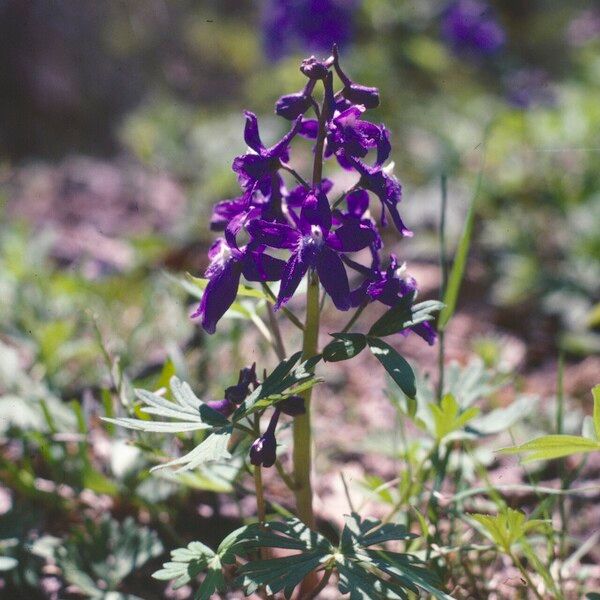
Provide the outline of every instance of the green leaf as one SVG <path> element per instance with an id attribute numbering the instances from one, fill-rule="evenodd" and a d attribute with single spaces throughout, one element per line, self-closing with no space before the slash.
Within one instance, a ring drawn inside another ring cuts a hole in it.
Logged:
<path id="1" fill-rule="evenodd" d="M 18 566 L 18 562 L 16 558 L 5 556 L 0 556 L 0 572 L 8 571 L 13 569 Z"/>
<path id="2" fill-rule="evenodd" d="M 183 456 L 165 463 L 153 467 L 150 471 L 173 467 L 179 467 L 174 471 L 177 473 L 194 469 L 204 463 L 211 461 L 216 461 L 232 457 L 227 449 L 229 441 L 231 437 L 232 427 L 228 427 L 220 431 L 216 431 L 209 435 L 197 446 L 191 451 Z"/>
<path id="3" fill-rule="evenodd" d="M 129 517 L 121 523 L 106 516 L 98 523 L 89 519 L 85 521 L 83 529 L 77 529 L 61 544 L 54 549 L 54 557 L 65 578 L 70 584 L 75 585 L 92 597 L 104 597 L 105 592 L 117 590 L 120 584 L 126 577 L 163 552 L 163 547 L 156 533 L 145 527 L 141 527 L 133 518 Z"/>
<path id="4" fill-rule="evenodd" d="M 194 597 L 194 600 L 210 600 L 216 592 L 226 589 L 226 582 L 222 570 L 222 566 L 220 558 L 217 554 L 209 562 L 207 566 L 207 573 L 200 587 Z"/>
<path id="5" fill-rule="evenodd" d="M 427 569 L 424 563 L 412 555 L 400 553 L 368 550 L 367 553 L 373 565 L 389 575 L 396 578 L 406 587 L 410 588 L 417 586 L 430 594 L 435 598 L 439 600 L 454 600 L 452 597 L 439 589 L 440 583 L 435 573 Z"/>
<path id="6" fill-rule="evenodd" d="M 452 268 L 443 300 L 445 306 L 441 311 L 438 323 L 438 330 L 443 331 L 456 310 L 456 306 L 461 285 L 467 261 L 473 229 L 475 217 L 475 208 L 476 200 L 480 186 L 482 173 L 480 173 L 476 191 L 469 206 L 464 227 L 456 252 Z"/>
<path id="7" fill-rule="evenodd" d="M 337 560 L 336 564 L 339 575 L 339 581 L 338 585 L 339 589 L 342 594 L 350 594 L 350 600 L 381 600 L 394 599 L 407 600 L 408 596 L 398 585 L 378 579 L 376 575 L 364 568 L 361 563 L 351 560 L 346 557 L 341 557 Z"/>
<path id="8" fill-rule="evenodd" d="M 267 586 L 272 595 L 282 590 L 295 587 L 310 573 L 316 569 L 327 555 L 318 550 L 274 559 L 261 560 L 249 562 L 241 568 L 239 581 L 250 595 L 262 586 Z"/>
<path id="9" fill-rule="evenodd" d="M 600 441 L 600 384 L 597 384 L 592 390 L 594 404 L 593 411 L 593 415 L 594 429 L 596 434 L 596 438 Z"/>
<path id="10" fill-rule="evenodd" d="M 401 302 L 387 311 L 369 330 L 369 336 L 383 337 L 397 333 L 417 324 L 435 319 L 433 313 L 440 310 L 443 306 L 441 302 L 433 300 L 423 302 L 413 305 L 414 294 L 403 297 Z"/>
<path id="11" fill-rule="evenodd" d="M 412 305 L 416 294 L 414 292 L 403 297 L 397 305 L 391 308 L 373 324 L 369 331 L 369 335 L 379 337 L 388 335 L 401 331 L 403 323 L 411 319 L 412 315 Z"/>
<path id="12" fill-rule="evenodd" d="M 201 418 L 203 422 L 214 427 L 221 427 L 229 425 L 229 420 L 225 416 L 219 412 L 215 410 L 206 404 L 202 404 L 199 408 L 199 413 Z"/>
<path id="13" fill-rule="evenodd" d="M 137 396 L 143 404 L 138 408 L 139 414 L 160 416 L 176 420 L 174 421 L 156 421 L 149 419 L 138 419 L 126 417 L 116 418 L 103 418 L 103 420 L 130 429 L 158 433 L 180 433 L 211 428 L 211 424 L 204 421 L 200 414 L 200 407 L 204 405 L 195 395 L 188 384 L 180 381 L 177 377 L 171 377 L 170 386 L 172 401 L 164 397 L 146 390 L 135 390 Z"/>
<path id="14" fill-rule="evenodd" d="M 600 442 L 579 436 L 555 434 L 541 437 L 521 445 L 500 449 L 499 452 L 506 454 L 513 454 L 526 453 L 522 461 L 526 463 L 538 460 L 549 460 L 576 454 L 600 451 Z"/>
<path id="15" fill-rule="evenodd" d="M 509 554 L 512 546 L 523 538 L 531 531 L 549 526 L 546 521 L 536 519 L 528 520 L 526 516 L 523 512 L 511 508 L 507 508 L 496 515 L 474 514 L 470 515 L 472 519 L 482 525 L 488 537 L 506 553 Z"/>
<path id="16" fill-rule="evenodd" d="M 163 564 L 162 568 L 152 574 L 153 579 L 165 581 L 173 581 L 172 587 L 176 589 L 185 585 L 206 569 L 211 561 L 216 555 L 211 549 L 200 542 L 190 542 L 186 548 L 182 548 L 176 549 L 171 552 L 171 561 Z"/>
<path id="17" fill-rule="evenodd" d="M 479 408 L 473 406 L 460 413 L 460 407 L 452 394 L 445 394 L 442 399 L 440 405 L 430 403 L 429 408 L 434 419 L 435 435 L 438 441 L 442 439 L 451 432 L 461 429 L 469 421 L 477 416 L 479 412 Z"/>
<path id="18" fill-rule="evenodd" d="M 410 398 L 415 398 L 416 394 L 416 385 L 414 372 L 409 364 L 396 350 L 386 343 L 376 338 L 368 337 L 367 341 L 370 349 L 373 354 L 381 363 L 406 396 Z"/>
<path id="19" fill-rule="evenodd" d="M 232 420 L 236 422 L 252 413 L 259 408 L 263 408 L 283 398 L 286 391 L 290 395 L 296 393 L 302 384 L 306 390 L 320 381 L 314 375 L 314 367 L 321 360 L 322 355 L 317 355 L 295 366 L 303 352 L 297 352 L 288 359 L 284 359 L 262 383 L 259 387 L 250 394 L 238 407 L 232 415 Z M 258 403 L 262 400 L 269 400 L 265 402 Z"/>
<path id="20" fill-rule="evenodd" d="M 363 334 L 357 333 L 335 333 L 331 336 L 336 339 L 323 348 L 323 359 L 327 362 L 336 362 L 350 359 L 359 354 L 366 347 L 366 338 Z"/>

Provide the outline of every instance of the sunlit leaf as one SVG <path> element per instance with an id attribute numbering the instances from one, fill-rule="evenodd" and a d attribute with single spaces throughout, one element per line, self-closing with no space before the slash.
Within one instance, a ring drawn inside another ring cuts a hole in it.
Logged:
<path id="1" fill-rule="evenodd" d="M 379 360 L 386 370 L 404 393 L 410 398 L 416 397 L 416 386 L 414 373 L 408 362 L 392 347 L 378 338 L 368 337 L 368 343 L 369 347 L 374 356 Z"/>

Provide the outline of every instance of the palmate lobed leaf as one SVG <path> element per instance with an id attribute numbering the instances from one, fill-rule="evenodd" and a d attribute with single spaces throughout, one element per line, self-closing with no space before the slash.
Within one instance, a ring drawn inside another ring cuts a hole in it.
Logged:
<path id="1" fill-rule="evenodd" d="M 434 420 L 435 436 L 437 440 L 441 440 L 449 434 L 455 431 L 462 429 L 468 422 L 476 417 L 479 413 L 479 408 L 475 407 L 470 407 L 461 412 L 460 407 L 455 398 L 452 394 L 445 394 L 442 399 L 439 405 L 432 403 L 429 404 L 429 409 L 432 414 Z"/>
<path id="2" fill-rule="evenodd" d="M 547 521 L 539 519 L 527 519 L 526 515 L 521 511 L 509 508 L 495 515 L 479 514 L 471 514 L 470 517 L 482 526 L 489 537 L 508 554 L 512 546 L 522 540 L 529 532 L 552 526 Z"/>

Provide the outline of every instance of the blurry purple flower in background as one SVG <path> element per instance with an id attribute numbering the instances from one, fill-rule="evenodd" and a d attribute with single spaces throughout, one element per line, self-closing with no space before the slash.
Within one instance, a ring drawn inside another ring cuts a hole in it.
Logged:
<path id="1" fill-rule="evenodd" d="M 555 100 L 555 96 L 547 72 L 541 69 L 522 69 L 509 74 L 505 81 L 507 98 L 508 102 L 517 108 L 526 109 L 535 106 L 548 106 L 553 104 Z"/>
<path id="2" fill-rule="evenodd" d="M 452 49 L 459 53 L 468 53 L 476 55 L 487 55 L 492 54 L 499 50 L 505 43 L 505 31 L 497 20 L 487 4 L 478 0 L 458 0 L 448 6 L 443 15 L 441 27 L 443 36 Z"/>
<path id="3" fill-rule="evenodd" d="M 268 58 L 275 61 L 294 51 L 329 51 L 334 43 L 344 48 L 352 38 L 353 14 L 360 0 L 266 0 L 263 7 L 262 20 L 263 47 Z"/>
<path id="4" fill-rule="evenodd" d="M 567 32 L 567 39 L 570 44 L 574 46 L 583 46 L 591 42 L 600 40 L 600 9 L 588 9 L 580 12 L 570 23 Z"/>

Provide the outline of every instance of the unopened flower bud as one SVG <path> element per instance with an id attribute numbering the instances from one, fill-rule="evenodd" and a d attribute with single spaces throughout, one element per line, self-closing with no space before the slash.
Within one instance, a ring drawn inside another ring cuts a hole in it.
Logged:
<path id="1" fill-rule="evenodd" d="M 251 463 L 256 466 L 262 466 L 267 468 L 273 466 L 276 460 L 276 454 L 277 444 L 275 436 L 275 431 L 281 410 L 276 409 L 273 414 L 268 427 L 264 434 L 255 440 L 251 446 L 249 453 Z"/>
<path id="2" fill-rule="evenodd" d="M 215 411 L 220 413 L 225 417 L 229 417 L 235 409 L 235 405 L 229 400 L 226 398 L 222 400 L 210 401 L 205 404 Z"/>
<path id="3" fill-rule="evenodd" d="M 328 68 L 324 62 L 320 61 L 313 56 L 303 60 L 300 67 L 301 72 L 307 77 L 312 80 L 318 80 L 323 79 L 327 76 Z"/>
<path id="4" fill-rule="evenodd" d="M 293 120 L 307 111 L 311 104 L 310 96 L 306 95 L 304 91 L 280 97 L 275 106 L 275 110 L 276 114 L 289 120 Z"/>
<path id="5" fill-rule="evenodd" d="M 289 397 L 282 401 L 277 404 L 277 407 L 286 415 L 294 417 L 298 415 L 305 414 L 306 411 L 304 399 L 300 395 L 295 395 Z"/>

